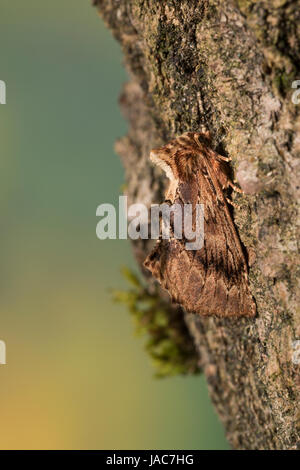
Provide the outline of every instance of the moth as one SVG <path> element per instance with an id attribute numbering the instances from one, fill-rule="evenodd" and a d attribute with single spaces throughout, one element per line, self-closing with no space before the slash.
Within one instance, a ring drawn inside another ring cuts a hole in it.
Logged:
<path id="1" fill-rule="evenodd" d="M 152 251 L 145 260 L 144 265 L 168 292 L 173 302 L 178 303 L 188 312 L 192 312 L 202 315 L 215 315 L 221 317 L 253 317 L 256 313 L 256 306 L 250 291 L 246 258 L 229 209 L 224 191 L 228 188 L 240 191 L 233 183 L 230 176 L 229 158 L 217 154 L 211 147 L 210 133 L 193 133 L 189 132 L 178 137 L 164 146 L 153 149 L 149 159 L 164 170 L 170 182 L 165 198 L 167 204 L 191 204 L 193 209 L 198 204 L 204 204 L 204 243 L 200 250 L 186 250 L 185 240 L 174 237 L 163 239 L 161 235 Z"/>

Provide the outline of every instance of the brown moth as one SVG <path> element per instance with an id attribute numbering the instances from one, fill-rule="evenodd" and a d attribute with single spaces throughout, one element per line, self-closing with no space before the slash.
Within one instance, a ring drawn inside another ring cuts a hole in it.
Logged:
<path id="1" fill-rule="evenodd" d="M 170 184 L 166 194 L 166 202 L 170 205 L 174 203 L 183 204 L 204 204 L 204 245 L 200 250 L 186 250 L 185 240 L 175 238 L 163 239 L 161 235 L 154 248 L 143 264 L 150 270 L 152 274 L 169 293 L 173 302 L 179 303 L 186 311 L 206 315 L 214 315 L 222 317 L 252 316 L 256 315 L 256 306 L 249 289 L 247 264 L 240 240 L 234 225 L 223 190 L 229 187 L 239 191 L 233 184 L 230 178 L 229 158 L 217 154 L 210 147 L 210 138 L 208 133 L 186 133 L 163 146 L 152 150 L 150 156 L 151 160 L 163 169 L 170 180 Z"/>

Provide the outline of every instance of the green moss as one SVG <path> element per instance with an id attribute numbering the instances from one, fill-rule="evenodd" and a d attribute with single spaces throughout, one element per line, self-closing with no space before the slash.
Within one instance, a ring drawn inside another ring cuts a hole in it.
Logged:
<path id="1" fill-rule="evenodd" d="M 250 0 L 237 0 L 237 2 L 238 6 L 243 13 L 246 14 L 246 13 L 250 8 L 251 7 L 253 2 Z"/>
<path id="2" fill-rule="evenodd" d="M 159 378 L 181 374 L 195 374 L 200 373 L 197 354 L 191 337 L 185 324 L 182 311 L 179 307 L 175 308 L 168 303 L 161 299 L 155 287 L 153 292 L 148 289 L 133 272 L 126 268 L 122 268 L 123 275 L 130 284 L 130 288 L 125 291 L 114 291 L 113 296 L 114 301 L 123 303 L 127 306 L 134 322 L 136 334 L 146 337 L 145 348 L 149 355 L 156 371 L 155 376 Z"/>
<path id="3" fill-rule="evenodd" d="M 293 81 L 295 78 L 295 70 L 290 73 L 288 73 L 284 71 L 277 71 L 276 75 L 274 77 L 273 81 L 273 85 L 280 94 L 284 97 L 285 97 L 287 93 L 291 90 L 291 85 Z"/>

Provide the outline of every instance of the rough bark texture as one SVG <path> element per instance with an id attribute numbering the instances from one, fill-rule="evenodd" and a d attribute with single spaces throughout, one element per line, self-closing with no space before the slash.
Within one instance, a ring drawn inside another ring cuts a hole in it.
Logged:
<path id="1" fill-rule="evenodd" d="M 297 296 L 297 201 L 299 197 L 299 106 L 292 103 L 292 80 L 300 79 L 299 64 L 300 59 L 299 30 L 300 9 L 298 1 L 261 1 L 241 0 L 235 1 L 195 0 L 169 1 L 147 0 L 97 0 L 99 11 L 121 45 L 131 80 L 125 85 L 121 98 L 122 109 L 129 122 L 129 133 L 115 145 L 125 165 L 129 202 L 161 203 L 165 177 L 149 163 L 150 148 L 163 144 L 180 133 L 208 129 L 212 135 L 215 148 L 221 153 L 232 156 L 235 175 L 246 195 L 232 195 L 235 202 L 234 219 L 243 243 L 249 250 L 251 263 L 250 276 L 251 288 L 257 303 L 258 313 L 256 319 L 224 320 L 213 318 L 204 319 L 192 314 L 185 317 L 194 340 L 216 409 L 225 427 L 228 439 L 234 449 L 295 449 L 299 443 L 299 366 L 293 360 L 293 342 L 300 338 L 299 311 Z M 143 241 L 134 246 L 137 259 L 141 263 L 149 251 L 151 242 Z"/>

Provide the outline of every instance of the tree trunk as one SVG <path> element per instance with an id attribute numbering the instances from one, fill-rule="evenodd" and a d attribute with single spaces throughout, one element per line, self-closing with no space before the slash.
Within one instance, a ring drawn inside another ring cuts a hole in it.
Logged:
<path id="1" fill-rule="evenodd" d="M 299 6 L 298 1 L 272 0 L 240 0 L 223 2 L 215 0 L 95 0 L 101 15 L 122 47 L 130 80 L 125 86 L 120 100 L 122 109 L 129 123 L 129 134 L 117 142 L 116 147 L 125 167 L 129 202 L 153 203 L 162 202 L 165 179 L 149 160 L 150 149 L 163 144 L 175 136 L 187 131 L 209 130 L 212 135 L 214 148 L 224 155 L 230 155 L 235 176 L 246 195 L 232 195 L 235 203 L 234 221 L 242 241 L 250 254 L 250 285 L 257 304 L 258 313 L 255 319 L 228 319 L 204 318 L 191 314 L 184 316 L 196 346 L 214 405 L 225 427 L 228 440 L 234 449 L 295 449 L 299 443 L 299 413 L 297 408 L 299 393 L 299 371 L 297 347 L 300 334 L 297 283 L 297 206 L 299 187 L 299 153 L 300 105 L 294 104 L 292 82 L 300 77 Z M 141 264 L 150 250 L 150 241 L 135 242 L 134 249 L 137 260 Z"/>

